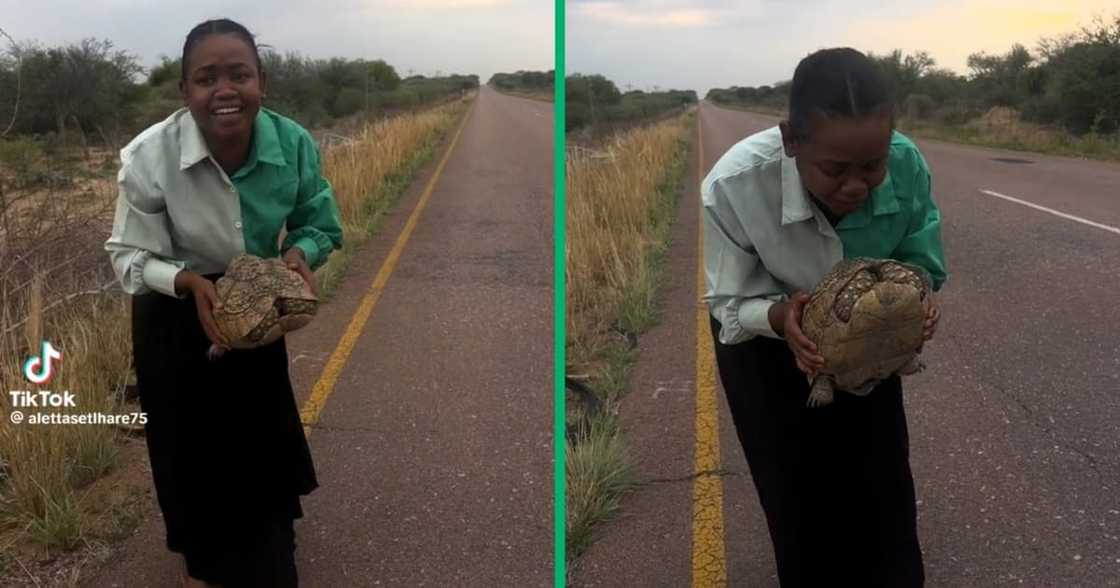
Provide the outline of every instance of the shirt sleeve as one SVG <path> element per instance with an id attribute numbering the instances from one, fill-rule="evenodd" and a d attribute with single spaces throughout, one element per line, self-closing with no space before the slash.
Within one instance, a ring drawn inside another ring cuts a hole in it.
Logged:
<path id="1" fill-rule="evenodd" d="M 780 338 L 773 330 L 767 317 L 772 305 L 787 298 L 777 281 L 767 271 L 735 212 L 729 204 L 722 183 L 716 181 L 705 185 L 703 191 L 704 268 L 707 292 L 704 297 L 711 314 L 722 324 L 718 339 L 725 344 L 736 344 L 760 335 L 775 338 Z"/>
<path id="2" fill-rule="evenodd" d="M 287 234 L 281 247 L 282 253 L 293 247 L 299 247 L 304 253 L 309 267 L 314 270 L 322 266 L 332 251 L 341 248 L 343 235 L 340 216 L 331 186 L 322 174 L 318 149 L 309 134 L 301 133 L 298 157 L 300 179 L 296 205 L 287 219 Z"/>
<path id="3" fill-rule="evenodd" d="M 118 173 L 118 195 L 112 232 L 105 245 L 115 272 L 125 292 L 131 295 L 145 294 L 153 290 L 171 296 L 182 298 L 186 295 L 177 295 L 174 286 L 174 278 L 185 266 L 185 262 L 175 259 L 168 218 L 164 199 L 137 171 L 135 166 L 128 156 L 122 154 L 122 166 Z"/>
<path id="4" fill-rule="evenodd" d="M 939 290 L 948 278 L 941 237 L 941 214 L 931 194 L 931 175 L 925 161 L 919 153 L 915 152 L 917 165 L 911 214 L 907 234 L 895 250 L 891 257 L 923 268 L 929 272 L 935 292 Z"/>

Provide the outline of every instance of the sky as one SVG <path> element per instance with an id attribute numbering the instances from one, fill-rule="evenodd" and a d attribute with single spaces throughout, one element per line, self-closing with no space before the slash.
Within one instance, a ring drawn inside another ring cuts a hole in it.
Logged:
<path id="1" fill-rule="evenodd" d="M 146 67 L 158 63 L 160 55 L 179 57 L 188 30 L 205 19 L 225 17 L 238 21 L 256 35 L 258 43 L 268 44 L 281 52 L 296 51 L 306 56 L 384 59 L 402 75 L 443 73 L 478 74 L 484 83 L 494 72 L 553 69 L 554 58 L 554 8 L 550 0 L 198 0 L 190 3 L 159 0 L 0 0 L 0 27 L 18 42 L 36 40 L 46 46 L 74 43 L 85 37 L 113 40 L 115 47 L 135 54 Z"/>
<path id="2" fill-rule="evenodd" d="M 838 0 L 567 0 L 566 73 L 603 74 L 623 89 L 694 89 L 702 96 L 712 87 L 757 86 L 790 79 L 799 60 L 817 49 L 844 46 L 882 54 L 898 48 L 909 54 L 923 49 L 936 60 L 936 66 L 967 74 L 967 56 L 972 53 L 1004 54 L 1018 41 L 1033 52 L 1039 40 L 1077 31 L 1096 15 L 1108 18 L 1120 14 L 1118 0 L 894 0 L 889 2 Z"/>

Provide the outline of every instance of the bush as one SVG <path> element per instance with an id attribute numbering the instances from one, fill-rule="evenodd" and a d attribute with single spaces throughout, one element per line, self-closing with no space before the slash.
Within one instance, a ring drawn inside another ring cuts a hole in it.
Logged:
<path id="1" fill-rule="evenodd" d="M 906 98 L 903 107 L 904 113 L 910 120 L 927 119 L 932 115 L 937 105 L 935 101 L 932 97 L 922 94 L 912 94 Z"/>
<path id="2" fill-rule="evenodd" d="M 568 103 L 564 106 L 566 107 L 565 118 L 566 130 L 572 130 L 590 124 L 591 120 L 591 115 L 589 107 L 585 104 L 579 103 Z"/>
<path id="3" fill-rule="evenodd" d="M 961 101 L 957 101 L 934 111 L 933 118 L 937 123 L 945 125 L 956 126 L 963 125 L 969 121 L 978 117 L 982 114 L 978 109 Z"/>
<path id="4" fill-rule="evenodd" d="M 1065 127 L 1073 133 L 1080 135 L 1093 131 L 1095 127 L 1101 129 L 1115 129 L 1120 118 L 1120 44 L 1113 46 L 1098 44 L 1078 43 L 1065 50 L 1054 62 L 1061 66 L 1056 75 L 1055 95 L 1060 103 L 1060 118 Z"/>
<path id="5" fill-rule="evenodd" d="M 1061 103 L 1057 98 L 1048 95 L 1042 96 L 1034 97 L 1026 101 L 1023 106 L 1022 117 L 1024 120 L 1045 125 L 1057 123 L 1061 115 Z"/>
<path id="6" fill-rule="evenodd" d="M 332 110 L 332 115 L 336 117 L 343 117 L 348 116 L 364 108 L 366 96 L 364 92 L 353 88 L 342 88 L 335 98 Z"/>
<path id="7" fill-rule="evenodd" d="M 17 138 L 0 141 L 0 166 L 12 173 L 14 186 L 18 188 L 27 187 L 44 173 L 44 150 L 39 144 L 29 138 Z"/>

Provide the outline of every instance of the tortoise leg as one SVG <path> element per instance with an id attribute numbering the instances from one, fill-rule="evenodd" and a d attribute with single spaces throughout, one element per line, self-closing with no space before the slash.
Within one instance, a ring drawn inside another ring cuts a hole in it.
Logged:
<path id="1" fill-rule="evenodd" d="M 920 356 L 916 355 L 905 365 L 899 369 L 898 374 L 905 376 L 916 374 L 924 370 L 926 365 L 921 361 Z"/>
<path id="2" fill-rule="evenodd" d="M 814 380 L 807 403 L 807 407 L 816 407 L 828 405 L 833 402 L 833 383 L 830 376 L 818 376 Z"/>
<path id="3" fill-rule="evenodd" d="M 207 356 L 210 361 L 214 361 L 220 358 L 229 348 L 215 344 L 212 344 L 207 352 Z"/>

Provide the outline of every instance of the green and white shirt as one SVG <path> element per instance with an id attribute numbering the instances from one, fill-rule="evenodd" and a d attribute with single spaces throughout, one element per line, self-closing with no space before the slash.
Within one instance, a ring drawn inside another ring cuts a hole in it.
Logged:
<path id="1" fill-rule="evenodd" d="M 712 315 L 721 323 L 720 342 L 734 344 L 761 335 L 778 339 L 768 320 L 769 307 L 799 291 L 810 292 L 840 259 L 856 257 L 890 258 L 919 265 L 930 273 L 936 290 L 948 279 L 940 232 L 941 214 L 931 195 L 931 175 L 923 157 L 911 140 L 895 130 L 890 145 L 886 177 L 859 209 L 843 217 L 834 228 L 803 187 L 794 160 L 784 153 L 780 131 L 776 126 L 743 139 L 723 155 L 703 181 L 701 189 L 704 225 L 704 264 L 707 288 L 704 298 Z"/>
<path id="2" fill-rule="evenodd" d="M 244 252 L 267 258 L 276 257 L 293 246 L 302 249 L 312 270 L 322 266 L 332 250 L 342 246 L 342 228 L 332 188 L 322 174 L 318 150 L 310 134 L 294 121 L 262 107 L 254 123 L 252 146 L 245 164 L 229 177 L 212 156 L 201 132 L 188 110 L 184 108 L 142 132 L 122 150 L 118 179 L 119 191 L 112 234 L 105 245 L 124 290 L 132 295 L 155 291 L 174 296 L 174 276 L 183 269 L 202 274 L 223 273 L 231 259 Z M 288 231 L 281 244 L 281 230 Z"/>

